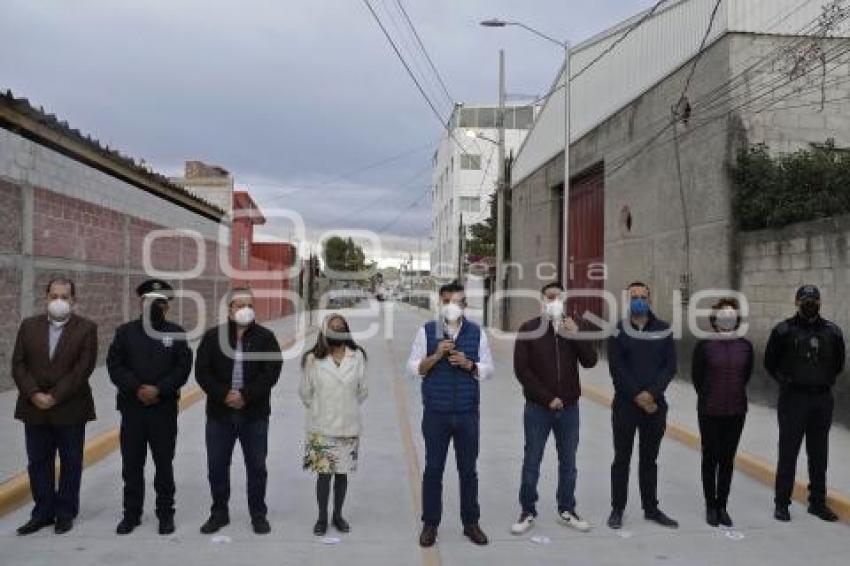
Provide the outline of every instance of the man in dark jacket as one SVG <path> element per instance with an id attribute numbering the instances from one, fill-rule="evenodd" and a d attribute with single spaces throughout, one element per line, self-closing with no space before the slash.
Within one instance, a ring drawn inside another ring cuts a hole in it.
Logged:
<path id="1" fill-rule="evenodd" d="M 254 321 L 253 293 L 248 289 L 238 288 L 231 291 L 229 297 L 229 317 L 226 323 L 210 330 L 204 335 L 198 350 L 195 373 L 197 381 L 207 395 L 206 412 L 206 443 L 208 462 L 208 476 L 213 500 L 210 517 L 201 528 L 202 534 L 213 534 L 229 523 L 230 465 L 235 443 L 239 441 L 244 457 L 247 479 L 248 504 L 254 533 L 267 534 L 272 530 L 267 520 L 267 509 L 265 501 L 267 474 L 266 464 L 271 391 L 278 380 L 282 369 L 282 357 L 279 343 L 273 332 Z"/>
<path id="2" fill-rule="evenodd" d="M 145 488 L 144 468 L 149 447 L 155 467 L 156 514 L 159 522 L 158 531 L 161 535 L 172 534 L 175 529 L 174 521 L 175 487 L 173 464 L 176 446 L 180 391 L 187 381 L 192 368 L 192 353 L 186 342 L 184 328 L 166 320 L 170 300 L 173 296 L 173 288 L 163 280 L 153 279 L 144 282 L 135 289 L 141 304 L 141 317 L 126 323 L 117 329 L 107 357 L 107 366 L 111 381 L 118 387 L 117 406 L 121 414 L 120 443 L 122 457 L 123 497 L 123 516 L 116 529 L 118 535 L 130 534 L 141 522 Z"/>
<path id="3" fill-rule="evenodd" d="M 576 455 L 579 439 L 579 409 L 578 402 L 581 392 L 578 364 L 589 369 L 597 364 L 597 353 L 592 342 L 580 339 L 577 325 L 573 319 L 564 315 L 564 288 L 558 283 L 550 283 L 542 288 L 543 314 L 524 323 L 520 328 L 514 351 L 514 369 L 516 377 L 522 385 L 525 398 L 524 421 L 525 446 L 519 500 L 522 508 L 519 521 L 511 528 L 512 534 L 521 535 L 531 528 L 537 515 L 536 504 L 538 497 L 537 487 L 541 463 L 550 432 L 554 434 L 559 463 L 557 498 L 559 522 L 581 531 L 587 531 L 591 526 L 576 514 L 575 488 L 577 476 Z"/>
<path id="4" fill-rule="evenodd" d="M 640 281 L 628 286 L 629 303 L 629 318 L 618 323 L 616 334 L 608 338 L 608 352 L 609 370 L 615 386 L 615 397 L 612 408 L 612 420 L 615 454 L 611 470 L 612 494 L 612 511 L 607 524 L 613 529 L 620 529 L 627 500 L 630 466 L 635 434 L 639 432 L 639 484 L 645 518 L 667 528 L 678 528 L 678 523 L 659 510 L 657 495 L 657 459 L 666 427 L 667 405 L 664 394 L 677 370 L 675 346 L 669 325 L 656 317 L 651 309 L 651 296 L 649 287 Z"/>
<path id="5" fill-rule="evenodd" d="M 14 417 L 24 423 L 30 487 L 35 505 L 29 521 L 18 529 L 18 535 L 29 535 L 55 522 L 55 533 L 62 534 L 70 531 L 78 513 L 86 423 L 95 419 L 95 410 L 89 379 L 95 367 L 98 343 L 95 323 L 74 313 L 75 287 L 71 279 L 57 278 L 48 283 L 46 297 L 46 313 L 28 318 L 21 323 L 12 355 L 12 375 L 19 391 Z M 61 465 L 58 491 L 55 479 L 55 462 L 58 451 Z"/>
<path id="6" fill-rule="evenodd" d="M 770 335 L 765 352 L 765 368 L 781 386 L 777 410 L 779 426 L 779 453 L 775 489 L 775 519 L 786 522 L 791 520 L 789 508 L 795 480 L 796 464 L 803 439 L 806 439 L 809 474 L 809 512 L 825 521 L 834 522 L 839 518 L 827 505 L 826 498 L 827 489 L 826 476 L 828 461 L 829 435 L 833 417 L 834 401 L 831 390 L 845 365 L 845 345 L 841 328 L 820 316 L 821 297 L 818 288 L 812 285 L 805 285 L 796 292 L 797 314 L 777 325 Z"/>
<path id="7" fill-rule="evenodd" d="M 435 544 L 442 513 L 442 481 L 449 444 L 454 443 L 460 487 L 461 517 L 464 535 L 477 545 L 488 545 L 488 538 L 479 526 L 480 510 L 478 500 L 477 458 L 479 453 L 480 393 L 479 382 L 492 374 L 493 364 L 486 334 L 478 325 L 463 316 L 466 304 L 463 286 L 455 282 L 442 286 L 439 291 L 440 302 L 438 319 L 429 321 L 418 330 L 408 361 L 408 372 L 423 379 L 421 388 L 423 404 L 422 429 L 426 452 L 422 486 L 423 524 L 419 542 L 422 547 L 430 547 Z"/>

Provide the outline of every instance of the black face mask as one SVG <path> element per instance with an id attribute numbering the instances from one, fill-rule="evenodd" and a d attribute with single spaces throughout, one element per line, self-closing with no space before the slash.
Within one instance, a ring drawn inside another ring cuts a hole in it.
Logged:
<path id="1" fill-rule="evenodd" d="M 819 314 L 820 310 L 820 305 L 815 302 L 805 302 L 800 305 L 800 312 L 802 316 L 806 318 L 811 320 L 816 318 Z"/>

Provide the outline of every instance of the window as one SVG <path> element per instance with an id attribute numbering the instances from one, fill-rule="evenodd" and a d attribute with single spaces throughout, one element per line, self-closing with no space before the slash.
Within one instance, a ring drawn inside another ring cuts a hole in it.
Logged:
<path id="1" fill-rule="evenodd" d="M 529 129 L 533 121 L 533 107 L 517 107 L 515 110 L 515 122 L 514 127 L 517 129 Z"/>
<path id="2" fill-rule="evenodd" d="M 507 129 L 514 129 L 515 119 L 514 120 L 515 112 L 515 108 L 505 108 L 504 113 L 504 127 Z"/>
<path id="3" fill-rule="evenodd" d="M 474 108 L 465 108 L 461 110 L 460 121 L 460 128 L 473 128 L 477 127 L 476 122 L 476 116 Z"/>
<path id="4" fill-rule="evenodd" d="M 461 212 L 478 213 L 480 212 L 480 197 L 475 197 L 463 196 L 459 197 L 460 202 L 459 203 Z"/>
<path id="5" fill-rule="evenodd" d="M 481 156 L 474 154 L 461 154 L 461 170 L 481 170 Z"/>
<path id="6" fill-rule="evenodd" d="M 494 108 L 479 108 L 477 118 L 477 128 L 493 128 L 497 127 L 496 115 L 498 111 Z"/>

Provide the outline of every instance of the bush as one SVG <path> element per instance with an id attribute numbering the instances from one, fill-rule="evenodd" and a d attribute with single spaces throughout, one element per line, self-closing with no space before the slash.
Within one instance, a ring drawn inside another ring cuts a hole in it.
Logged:
<path id="1" fill-rule="evenodd" d="M 850 153 L 836 149 L 829 140 L 824 146 L 772 157 L 765 144 L 754 145 L 740 152 L 732 172 L 734 194 L 733 201 L 733 210 L 738 228 L 745 231 L 769 228 L 779 228 L 789 224 L 850 213 Z"/>

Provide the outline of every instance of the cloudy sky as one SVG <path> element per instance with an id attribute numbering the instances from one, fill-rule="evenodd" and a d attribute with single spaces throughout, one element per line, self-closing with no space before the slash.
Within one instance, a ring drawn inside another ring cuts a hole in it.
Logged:
<path id="1" fill-rule="evenodd" d="M 362 0 L 0 0 L 0 87 L 23 96 L 128 155 L 143 159 L 165 174 L 179 175 L 185 159 L 198 159 L 223 166 L 233 173 L 239 187 L 249 188 L 261 206 L 289 208 L 301 214 L 313 235 L 331 227 L 371 230 L 381 233 L 385 257 L 429 247 L 430 201 L 426 194 L 431 153 L 442 127 L 415 88 Z M 558 48 L 516 28 L 488 29 L 478 26 L 479 20 L 496 17 L 521 21 L 551 35 L 579 42 L 654 4 L 651 0 L 370 0 L 443 116 L 448 116 L 450 104 L 417 48 L 397 2 L 406 9 L 455 101 L 475 102 L 496 100 L 498 48 L 506 49 L 508 93 L 541 94 L 549 86 L 562 59 Z"/>

